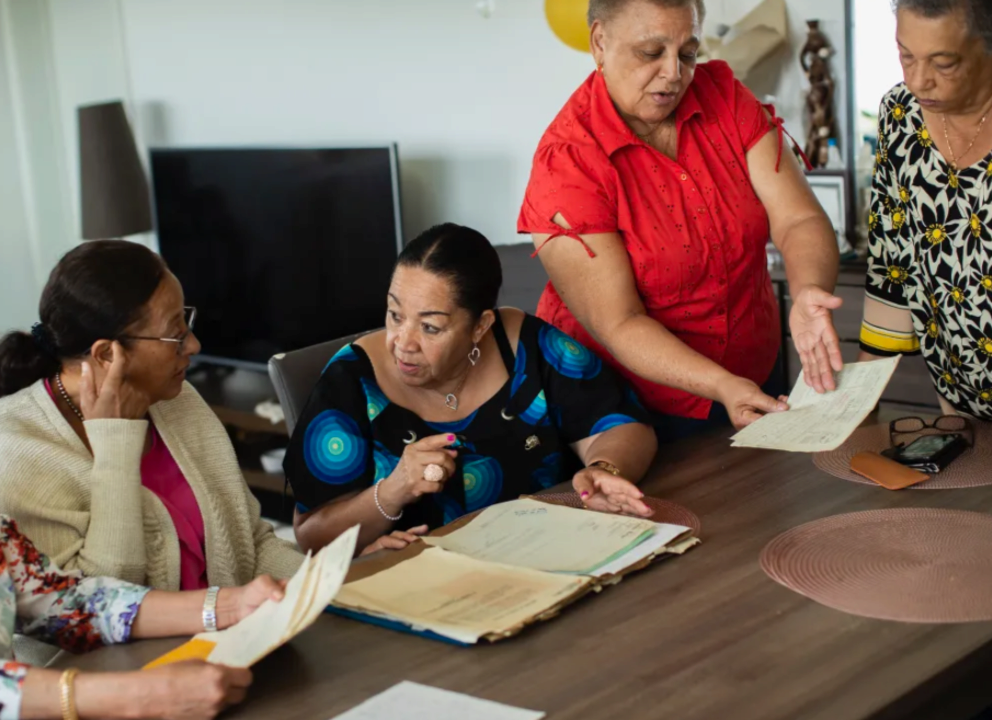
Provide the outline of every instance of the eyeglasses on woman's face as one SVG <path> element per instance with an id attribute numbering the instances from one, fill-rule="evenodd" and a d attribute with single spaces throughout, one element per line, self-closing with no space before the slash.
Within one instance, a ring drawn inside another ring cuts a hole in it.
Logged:
<path id="1" fill-rule="evenodd" d="M 176 355 L 182 355 L 185 349 L 188 338 L 192 334 L 197 314 L 196 308 L 191 306 L 186 306 L 184 309 L 184 322 L 185 330 L 180 334 L 174 337 L 164 337 L 138 336 L 130 335 L 122 336 L 122 339 L 156 341 L 161 342 L 172 343 L 176 345 Z"/>

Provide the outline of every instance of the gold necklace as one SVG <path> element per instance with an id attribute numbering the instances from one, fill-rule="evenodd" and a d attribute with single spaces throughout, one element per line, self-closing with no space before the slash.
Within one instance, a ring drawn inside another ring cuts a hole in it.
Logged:
<path id="1" fill-rule="evenodd" d="M 942 116 L 945 139 L 951 158 L 950 166 L 956 173 L 959 169 L 956 159 L 960 156 L 956 156 L 950 141 L 947 128 L 947 117 L 945 113 Z M 973 148 L 982 130 L 988 116 L 987 114 L 982 117 L 974 136 L 969 146 L 960 157 L 966 156 Z"/>

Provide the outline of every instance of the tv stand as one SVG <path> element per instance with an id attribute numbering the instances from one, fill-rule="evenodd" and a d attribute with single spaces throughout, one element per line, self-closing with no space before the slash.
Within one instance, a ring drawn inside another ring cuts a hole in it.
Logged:
<path id="1" fill-rule="evenodd" d="M 287 495 L 284 500 L 285 479 L 282 473 L 269 473 L 261 468 L 260 455 L 266 451 L 285 447 L 289 441 L 285 422 L 275 423 L 254 413 L 254 409 L 259 403 L 278 399 L 267 373 L 257 371 L 202 363 L 192 368 L 187 378 L 213 410 L 227 430 L 236 451 L 245 480 L 262 505 L 263 515 L 286 522 L 291 522 L 293 505 L 291 489 L 286 489 Z"/>

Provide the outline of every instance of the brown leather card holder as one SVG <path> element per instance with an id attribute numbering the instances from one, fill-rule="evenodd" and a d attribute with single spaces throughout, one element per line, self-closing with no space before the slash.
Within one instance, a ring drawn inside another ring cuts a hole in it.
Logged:
<path id="1" fill-rule="evenodd" d="M 861 452 L 851 457 L 850 466 L 852 471 L 890 490 L 899 490 L 929 480 L 931 476 L 902 465 L 875 452 Z"/>

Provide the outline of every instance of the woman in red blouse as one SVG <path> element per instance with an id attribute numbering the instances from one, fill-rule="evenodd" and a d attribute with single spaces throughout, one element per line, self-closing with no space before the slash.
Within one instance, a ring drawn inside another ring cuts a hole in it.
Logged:
<path id="1" fill-rule="evenodd" d="M 830 312 L 842 303 L 832 293 L 839 264 L 835 234 L 791 152 L 783 152 L 781 121 L 768 113 L 722 61 L 696 65 L 704 0 L 590 0 L 591 50 L 598 67 L 573 95 L 546 132 L 538 148 L 517 231 L 531 234 L 551 279 L 540 301 L 538 315 L 601 354 L 631 380 L 645 404 L 660 414 L 688 419 L 660 424 L 671 439 L 721 419 L 741 428 L 767 412 L 787 409 L 783 401 L 766 395 L 760 387 L 771 378 L 780 349 L 781 328 L 777 303 L 767 270 L 765 246 L 769 236 L 783 256 L 794 303 L 789 320 L 807 380 L 819 391 L 834 389 L 833 372 L 843 367 Z"/>

